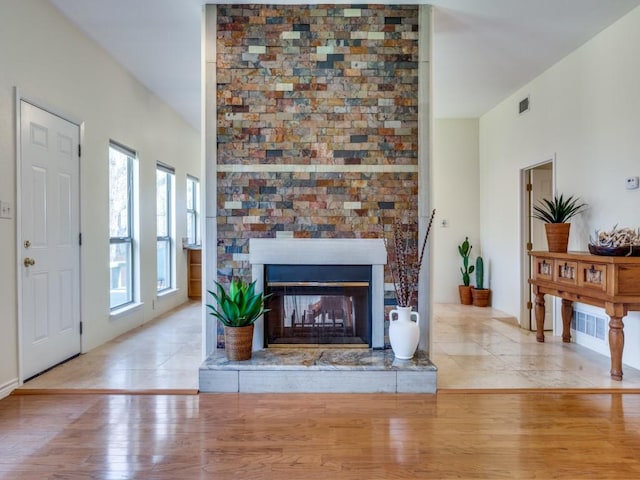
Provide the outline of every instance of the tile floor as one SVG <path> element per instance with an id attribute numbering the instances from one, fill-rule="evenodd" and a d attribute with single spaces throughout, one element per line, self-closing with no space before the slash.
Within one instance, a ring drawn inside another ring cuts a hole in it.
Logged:
<path id="1" fill-rule="evenodd" d="M 433 350 L 431 358 L 438 368 L 438 389 L 555 388 L 612 388 L 619 389 L 640 388 L 640 371 L 624 366 L 624 381 L 618 382 L 609 379 L 609 358 L 575 344 L 563 344 L 560 338 L 547 335 L 546 342 L 541 344 L 536 342 L 534 333 L 519 329 L 514 319 L 495 309 L 447 304 L 434 305 Z M 198 369 L 201 363 L 201 316 L 200 303 L 192 301 L 177 309 L 102 346 L 64 364 L 24 384 L 22 389 L 112 389 L 135 390 L 196 390 L 198 382 Z"/>
<path id="2" fill-rule="evenodd" d="M 201 304 L 197 301 L 189 301 L 183 305 L 89 352 L 67 362 L 25 383 L 21 389 L 114 389 L 137 390 L 197 390 L 199 366 L 202 362 L 201 349 Z"/>
<path id="3" fill-rule="evenodd" d="M 621 383 L 609 377 L 610 359 L 574 343 L 563 344 L 561 338 L 546 334 L 544 343 L 536 342 L 535 333 L 520 329 L 516 323 L 516 319 L 494 309 L 450 304 L 434 304 L 433 350 L 431 359 L 438 368 L 438 389 L 453 389 L 542 388 L 580 388 L 635 389 L 640 388 L 640 371 L 623 365 L 624 379 Z"/>

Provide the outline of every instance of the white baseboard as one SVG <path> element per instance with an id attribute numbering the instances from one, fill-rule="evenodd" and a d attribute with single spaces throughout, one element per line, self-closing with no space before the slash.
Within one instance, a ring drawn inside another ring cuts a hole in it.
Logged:
<path id="1" fill-rule="evenodd" d="M 12 392 L 14 390 L 19 386 L 17 378 L 13 380 L 8 382 L 3 385 L 0 385 L 0 399 L 4 398 L 10 395 Z"/>

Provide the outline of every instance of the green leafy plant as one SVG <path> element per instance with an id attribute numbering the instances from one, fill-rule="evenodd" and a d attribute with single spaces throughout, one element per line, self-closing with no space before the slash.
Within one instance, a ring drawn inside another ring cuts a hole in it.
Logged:
<path id="1" fill-rule="evenodd" d="M 482 290 L 483 288 L 484 274 L 484 269 L 483 260 L 482 256 L 478 256 L 476 259 L 475 271 L 476 273 L 476 289 Z"/>
<path id="2" fill-rule="evenodd" d="M 255 281 L 249 284 L 240 279 L 235 279 L 231 282 L 227 293 L 221 283 L 215 282 L 218 292 L 208 291 L 217 303 L 217 306 L 211 305 L 206 306 L 211 310 L 210 314 L 217 318 L 227 327 L 242 327 L 252 325 L 260 316 L 268 311 L 264 307 L 265 301 L 270 295 L 265 295 L 262 293 L 255 293 Z"/>
<path id="3" fill-rule="evenodd" d="M 463 267 L 460 268 L 462 275 L 463 283 L 466 287 L 470 285 L 470 274 L 474 272 L 474 265 L 469 266 L 469 258 L 472 248 L 468 240 L 468 237 L 465 237 L 465 241 L 460 245 L 458 246 L 458 250 L 463 259 Z"/>
<path id="4" fill-rule="evenodd" d="M 581 203 L 579 198 L 574 198 L 573 196 L 569 196 L 565 199 L 562 194 L 559 196 L 554 196 L 553 200 L 543 199 L 533 206 L 534 212 L 531 217 L 541 220 L 546 223 L 567 223 L 569 219 L 583 211 L 587 205 L 586 203 Z"/>

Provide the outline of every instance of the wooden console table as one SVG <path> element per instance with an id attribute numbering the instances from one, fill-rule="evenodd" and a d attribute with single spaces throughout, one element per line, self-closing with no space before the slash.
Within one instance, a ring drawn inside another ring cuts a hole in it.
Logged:
<path id="1" fill-rule="evenodd" d="M 533 262 L 531 283 L 535 297 L 536 340 L 544 343 L 544 319 L 545 315 L 544 294 L 548 294 L 562 298 L 562 306 L 561 310 L 563 326 L 562 342 L 571 342 L 570 332 L 573 301 L 604 308 L 610 318 L 609 327 L 609 342 L 611 357 L 611 377 L 616 380 L 622 380 L 622 356 L 624 345 L 623 317 L 630 311 L 640 311 L 640 257 L 616 257 L 591 255 L 585 252 L 555 253 L 536 251 L 530 253 Z"/>

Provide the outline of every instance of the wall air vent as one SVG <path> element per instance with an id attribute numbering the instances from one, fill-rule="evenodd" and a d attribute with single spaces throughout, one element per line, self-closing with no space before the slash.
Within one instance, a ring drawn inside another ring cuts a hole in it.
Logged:
<path id="1" fill-rule="evenodd" d="M 575 310 L 574 309 L 571 327 L 574 330 L 596 338 L 603 341 L 605 340 L 607 320 L 603 317 Z"/>
<path id="2" fill-rule="evenodd" d="M 529 98 L 528 96 L 519 102 L 519 114 L 523 114 L 525 112 L 529 110 Z"/>

